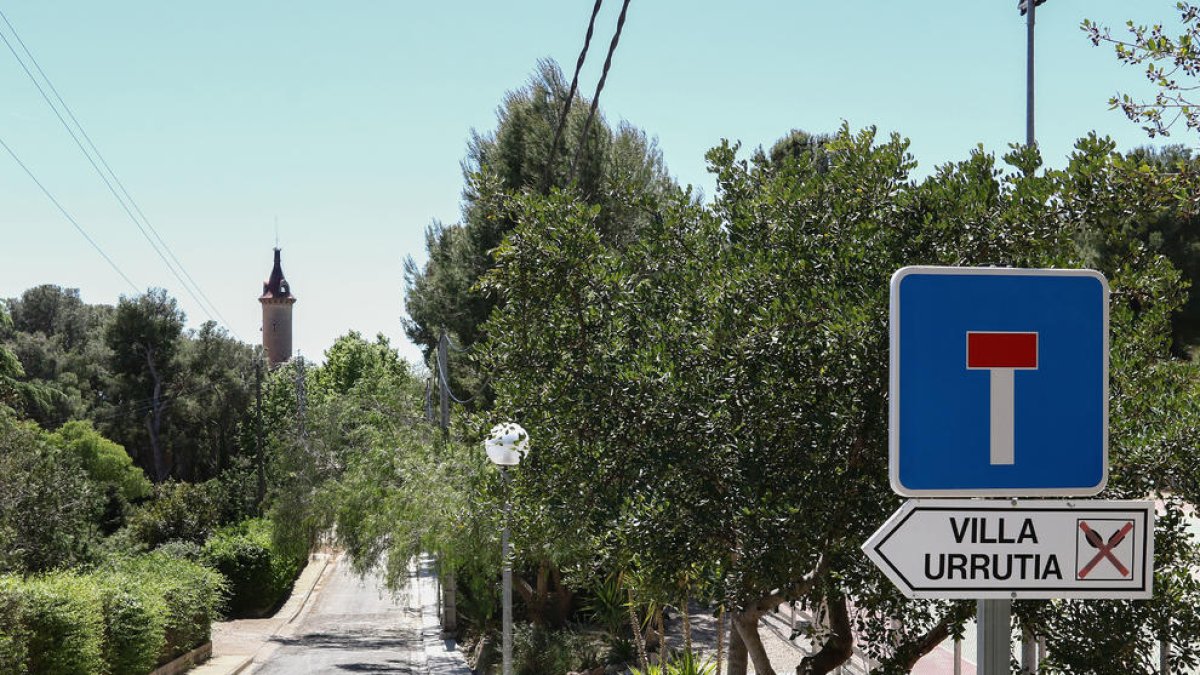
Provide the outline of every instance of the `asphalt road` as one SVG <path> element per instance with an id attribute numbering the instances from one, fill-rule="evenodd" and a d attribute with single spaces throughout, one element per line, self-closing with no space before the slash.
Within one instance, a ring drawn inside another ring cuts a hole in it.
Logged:
<path id="1" fill-rule="evenodd" d="M 265 675 L 278 675 L 302 673 L 415 673 L 413 651 L 420 647 L 419 613 L 405 607 L 405 597 L 394 595 L 384 587 L 378 574 L 359 578 L 342 557 L 327 576 L 315 602 L 291 636 L 271 638 L 281 646 L 253 673 Z"/>

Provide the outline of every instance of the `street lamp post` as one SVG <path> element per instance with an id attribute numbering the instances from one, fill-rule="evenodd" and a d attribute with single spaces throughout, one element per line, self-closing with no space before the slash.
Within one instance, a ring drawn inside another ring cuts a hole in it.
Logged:
<path id="1" fill-rule="evenodd" d="M 521 426 L 511 422 L 495 425 L 484 443 L 485 450 L 490 460 L 499 467 L 505 487 L 504 523 L 502 537 L 502 675 L 512 675 L 512 570 L 509 540 L 509 522 L 511 511 L 511 502 L 508 491 L 508 467 L 517 466 L 528 451 L 528 434 Z"/>
<path id="2" fill-rule="evenodd" d="M 1026 16 L 1027 22 L 1027 46 L 1026 91 L 1027 95 L 1026 102 L 1026 146 L 1033 146 L 1036 140 L 1034 122 L 1034 85 L 1035 17 L 1038 6 L 1042 4 L 1047 0 L 1018 0 L 1018 10 L 1022 16 Z"/>

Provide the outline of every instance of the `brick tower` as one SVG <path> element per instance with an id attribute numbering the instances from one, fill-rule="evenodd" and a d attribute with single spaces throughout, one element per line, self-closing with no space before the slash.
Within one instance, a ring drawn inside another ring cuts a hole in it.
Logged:
<path id="1" fill-rule="evenodd" d="M 263 285 L 263 292 L 259 299 L 262 306 L 263 317 L 262 334 L 263 346 L 271 367 L 289 360 L 292 354 L 292 306 L 297 301 L 290 291 L 290 287 L 284 276 L 281 268 L 280 249 L 274 248 L 274 264 L 269 279 Z"/>

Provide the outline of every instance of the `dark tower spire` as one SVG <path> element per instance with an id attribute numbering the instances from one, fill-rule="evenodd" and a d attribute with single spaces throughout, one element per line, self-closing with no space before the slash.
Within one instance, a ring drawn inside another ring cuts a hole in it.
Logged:
<path id="1" fill-rule="evenodd" d="M 274 250 L 274 264 L 269 278 L 263 285 L 263 292 L 259 299 L 263 312 L 263 346 L 271 366 L 277 365 L 291 358 L 292 352 L 292 306 L 296 301 L 284 276 L 281 266 L 281 251 L 277 246 Z"/>

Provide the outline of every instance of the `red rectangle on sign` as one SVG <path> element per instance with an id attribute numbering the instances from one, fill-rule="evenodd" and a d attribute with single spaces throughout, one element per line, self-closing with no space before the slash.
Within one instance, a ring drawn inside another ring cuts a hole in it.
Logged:
<path id="1" fill-rule="evenodd" d="M 1036 369 L 1038 365 L 1037 332 L 967 332 L 967 367 L 971 369 L 1010 368 Z"/>

